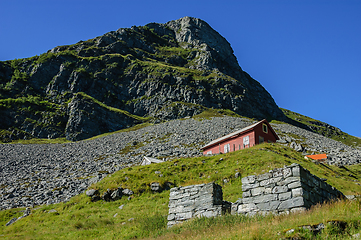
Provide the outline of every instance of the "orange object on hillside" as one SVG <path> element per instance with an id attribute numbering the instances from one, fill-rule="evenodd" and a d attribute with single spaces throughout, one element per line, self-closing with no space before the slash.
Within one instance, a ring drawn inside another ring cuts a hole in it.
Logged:
<path id="1" fill-rule="evenodd" d="M 327 155 L 325 154 L 319 154 L 315 155 L 307 155 L 305 156 L 314 160 L 322 160 L 327 159 Z"/>

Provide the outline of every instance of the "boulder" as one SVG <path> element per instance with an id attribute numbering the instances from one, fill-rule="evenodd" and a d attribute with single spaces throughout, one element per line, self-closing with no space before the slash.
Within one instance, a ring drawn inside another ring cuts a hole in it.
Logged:
<path id="1" fill-rule="evenodd" d="M 161 192 L 163 189 L 160 183 L 158 182 L 154 182 L 150 184 L 150 187 L 153 192 Z"/>
<path id="2" fill-rule="evenodd" d="M 128 195 L 129 196 L 134 194 L 134 192 L 132 190 L 128 189 L 123 189 L 122 192 L 124 195 Z"/>
<path id="3" fill-rule="evenodd" d="M 107 189 L 106 193 L 105 191 L 101 198 L 105 201 L 111 201 L 112 200 L 111 193 L 112 195 L 112 191 L 109 189 Z"/>
<path id="4" fill-rule="evenodd" d="M 95 189 L 89 189 L 91 190 L 87 190 L 86 193 L 87 196 L 92 197 L 95 195 L 99 195 L 99 191 Z"/>
<path id="5" fill-rule="evenodd" d="M 112 192 L 111 195 L 111 199 L 114 201 L 121 199 L 123 195 L 122 190 L 124 189 L 120 188 L 118 188 Z"/>

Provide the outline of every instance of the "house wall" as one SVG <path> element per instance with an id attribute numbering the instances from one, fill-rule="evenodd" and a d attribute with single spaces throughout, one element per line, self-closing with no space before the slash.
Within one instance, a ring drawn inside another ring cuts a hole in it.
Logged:
<path id="1" fill-rule="evenodd" d="M 204 149 L 203 153 L 204 155 L 208 154 L 209 151 L 213 152 L 210 154 L 214 154 L 225 153 L 225 145 L 229 144 L 229 152 L 231 152 L 254 146 L 256 144 L 255 133 L 251 131 L 235 137 L 233 138 L 228 139 L 222 142 Z M 248 137 L 249 139 L 249 144 L 245 147 L 243 141 L 244 137 Z"/>
<path id="2" fill-rule="evenodd" d="M 263 124 L 259 124 L 254 128 L 255 136 L 255 144 L 260 144 L 259 140 L 259 136 L 263 137 L 264 138 L 264 142 L 276 142 L 277 139 L 276 138 L 272 133 L 271 129 L 270 131 L 270 127 L 267 123 L 268 132 L 266 134 L 263 130 Z"/>
<path id="3" fill-rule="evenodd" d="M 276 142 L 277 138 L 276 137 L 273 133 L 269 124 L 265 123 L 260 123 L 250 130 L 249 131 L 235 137 L 224 140 L 224 141 L 212 146 L 210 146 L 203 150 L 203 155 L 213 154 L 226 153 L 225 149 L 225 145 L 229 144 L 229 151 L 227 152 L 231 152 L 251 147 L 257 144 L 260 144 L 260 137 L 264 138 L 263 139 L 263 142 Z M 249 138 L 249 144 L 245 146 L 244 145 L 243 138 L 248 136 Z M 263 125 L 267 125 L 267 132 L 264 132 L 263 127 Z"/>

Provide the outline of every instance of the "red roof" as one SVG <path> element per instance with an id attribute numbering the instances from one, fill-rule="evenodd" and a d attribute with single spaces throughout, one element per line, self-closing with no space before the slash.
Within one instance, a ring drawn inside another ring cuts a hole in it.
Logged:
<path id="1" fill-rule="evenodd" d="M 305 156 L 314 160 L 318 160 L 327 159 L 327 155 L 325 154 L 319 154 L 315 155 L 307 155 Z"/>

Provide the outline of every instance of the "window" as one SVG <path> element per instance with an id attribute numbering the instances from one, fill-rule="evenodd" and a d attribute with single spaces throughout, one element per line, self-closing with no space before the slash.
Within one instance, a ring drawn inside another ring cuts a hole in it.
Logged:
<path id="1" fill-rule="evenodd" d="M 208 155 L 212 155 L 212 150 L 211 150 L 206 153 Z"/>
<path id="2" fill-rule="evenodd" d="M 249 136 L 245 136 L 247 137 L 243 137 L 243 142 L 244 146 L 249 145 Z"/>
<path id="3" fill-rule="evenodd" d="M 268 133 L 268 126 L 265 124 L 263 124 L 262 127 L 264 133 Z"/>
<path id="4" fill-rule="evenodd" d="M 225 146 L 224 144 L 224 153 L 226 153 L 230 152 L 230 144 L 226 144 Z"/>
<path id="5" fill-rule="evenodd" d="M 264 138 L 261 136 L 259 136 L 259 144 L 265 143 L 264 142 Z"/>

